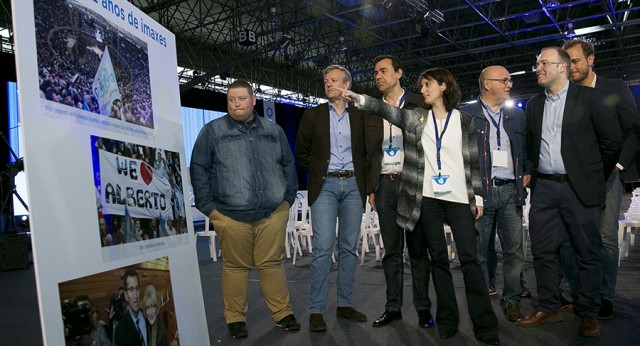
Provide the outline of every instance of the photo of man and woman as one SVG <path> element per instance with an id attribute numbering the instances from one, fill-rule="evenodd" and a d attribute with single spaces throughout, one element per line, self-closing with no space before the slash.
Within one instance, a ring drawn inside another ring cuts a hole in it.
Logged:
<path id="1" fill-rule="evenodd" d="M 59 284 L 60 304 L 66 345 L 80 346 L 85 345 L 110 346 L 127 345 L 167 346 L 180 344 L 170 276 L 168 256 L 64 282 Z"/>

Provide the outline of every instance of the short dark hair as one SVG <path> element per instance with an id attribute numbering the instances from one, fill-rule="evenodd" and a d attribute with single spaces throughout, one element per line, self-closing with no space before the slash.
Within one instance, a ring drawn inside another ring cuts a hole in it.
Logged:
<path id="1" fill-rule="evenodd" d="M 251 84 L 244 80 L 240 79 L 236 80 L 228 86 L 228 91 L 229 89 L 238 88 L 243 88 L 247 90 L 250 96 L 254 96 L 253 91 Z"/>
<path id="2" fill-rule="evenodd" d="M 569 40 L 565 41 L 562 47 L 565 50 L 572 48 L 575 46 L 579 45 L 582 50 L 585 57 L 590 57 L 588 56 L 594 55 L 594 46 L 592 43 L 585 41 L 581 39 L 571 39 L 573 40 Z"/>
<path id="3" fill-rule="evenodd" d="M 401 61 L 396 57 L 392 55 L 380 55 L 376 57 L 375 56 L 373 63 L 376 64 L 382 60 L 387 59 L 391 60 L 392 66 L 394 70 L 396 72 L 402 68 L 401 63 Z"/>
<path id="4" fill-rule="evenodd" d="M 571 59 L 568 53 L 561 47 L 554 46 L 550 46 L 542 49 L 541 52 L 547 50 L 552 50 L 556 51 L 561 61 L 562 62 L 566 64 L 566 73 L 568 77 L 570 75 L 571 65 Z"/>
<path id="5" fill-rule="evenodd" d="M 446 84 L 446 89 L 443 94 L 443 102 L 446 110 L 451 111 L 457 107 L 461 98 L 461 91 L 459 86 L 451 72 L 444 68 L 437 67 L 435 68 L 431 68 L 426 70 L 421 73 L 417 81 L 418 87 L 421 88 L 420 83 L 421 79 L 434 79 L 439 85 Z"/>
<path id="6" fill-rule="evenodd" d="M 130 277 L 136 277 L 136 280 L 137 278 L 139 283 L 139 277 L 137 272 L 133 269 L 127 269 L 123 275 L 122 277 L 124 289 L 127 290 L 127 279 Z"/>

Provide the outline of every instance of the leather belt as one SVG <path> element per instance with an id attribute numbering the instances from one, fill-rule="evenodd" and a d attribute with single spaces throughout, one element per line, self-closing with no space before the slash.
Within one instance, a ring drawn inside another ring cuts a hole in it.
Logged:
<path id="1" fill-rule="evenodd" d="M 330 177 L 335 177 L 341 179 L 349 178 L 354 176 L 355 175 L 354 171 L 337 171 L 333 172 L 329 172 L 327 175 Z"/>
<path id="2" fill-rule="evenodd" d="M 391 174 L 381 174 L 381 179 L 385 179 L 394 181 L 395 180 L 400 180 L 401 178 L 401 173 L 393 173 Z"/>
<path id="3" fill-rule="evenodd" d="M 564 183 L 569 181 L 568 175 L 564 174 L 546 174 L 538 172 L 537 177 L 541 179 L 554 181 L 560 183 Z"/>
<path id="4" fill-rule="evenodd" d="M 503 186 L 509 184 L 515 183 L 515 180 L 511 179 L 507 180 L 501 179 L 492 179 L 492 186 L 495 187 Z"/>

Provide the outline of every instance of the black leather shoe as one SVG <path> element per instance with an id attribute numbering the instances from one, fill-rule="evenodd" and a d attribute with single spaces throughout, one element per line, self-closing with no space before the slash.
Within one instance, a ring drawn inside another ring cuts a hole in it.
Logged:
<path id="1" fill-rule="evenodd" d="M 293 314 L 291 314 L 286 316 L 276 323 L 277 326 L 283 328 L 287 331 L 299 331 L 300 329 L 300 323 L 298 322 Z"/>
<path id="2" fill-rule="evenodd" d="M 326 329 L 326 324 L 323 318 L 322 314 L 315 313 L 311 313 L 309 318 L 310 328 L 309 326 L 310 331 L 314 332 L 318 332 L 325 331 Z"/>
<path id="3" fill-rule="evenodd" d="M 230 323 L 227 325 L 231 336 L 234 339 L 247 338 L 248 334 L 246 327 L 245 322 L 233 322 L 235 323 Z"/>
<path id="4" fill-rule="evenodd" d="M 498 335 L 493 333 L 487 333 L 483 334 L 475 335 L 476 339 L 480 341 L 485 344 L 492 345 L 500 345 L 500 343 Z"/>
<path id="5" fill-rule="evenodd" d="M 601 299 L 601 306 L 599 311 L 597 315 L 597 318 L 601 320 L 605 320 L 613 318 L 614 313 L 613 312 L 613 308 L 612 301 L 607 299 L 602 298 L 604 299 Z"/>
<path id="6" fill-rule="evenodd" d="M 372 323 L 373 327 L 381 327 L 387 325 L 396 320 L 400 320 L 402 319 L 402 315 L 400 311 L 393 311 L 385 310 L 382 315 L 378 318 Z"/>
<path id="7" fill-rule="evenodd" d="M 418 321 L 419 327 L 424 328 L 430 328 L 434 326 L 434 320 L 429 310 L 422 310 L 418 312 Z"/>
<path id="8" fill-rule="evenodd" d="M 438 331 L 441 338 L 443 339 L 447 339 L 452 337 L 456 335 L 458 331 L 457 328 L 447 327 L 438 327 Z"/>
<path id="9" fill-rule="evenodd" d="M 357 322 L 363 322 L 367 321 L 367 317 L 363 313 L 359 312 L 351 307 L 338 307 L 336 313 L 337 318 L 341 318 Z"/>

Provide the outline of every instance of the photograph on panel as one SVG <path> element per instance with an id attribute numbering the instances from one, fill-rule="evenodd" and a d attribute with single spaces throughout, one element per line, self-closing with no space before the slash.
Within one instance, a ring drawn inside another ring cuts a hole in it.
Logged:
<path id="1" fill-rule="evenodd" d="M 41 99 L 48 100 L 46 109 L 54 116 L 64 117 L 68 116 L 78 121 L 120 129 L 131 124 L 153 129 L 154 122 L 149 71 L 149 60 L 147 43 L 115 25 L 106 18 L 75 0 L 35 0 L 34 5 L 39 85 Z"/>
<path id="2" fill-rule="evenodd" d="M 171 282 L 168 256 L 59 283 L 60 305 L 66 345 L 142 345 L 179 345 L 179 338 L 175 308 Z"/>
<path id="3" fill-rule="evenodd" d="M 173 151 L 91 135 L 91 144 L 96 200 L 96 207 L 101 246 L 108 247 L 169 237 L 188 233 L 186 222 L 185 206 L 179 154 Z M 146 242 L 145 248 L 165 243 Z"/>

